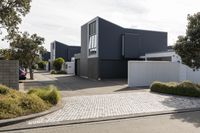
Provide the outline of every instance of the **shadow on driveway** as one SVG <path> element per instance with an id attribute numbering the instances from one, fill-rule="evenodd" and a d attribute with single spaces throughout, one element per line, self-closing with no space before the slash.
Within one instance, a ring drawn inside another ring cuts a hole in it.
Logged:
<path id="1" fill-rule="evenodd" d="M 25 88 L 28 89 L 31 87 L 38 87 L 48 85 L 54 85 L 61 89 L 63 91 L 68 90 L 73 91 L 77 90 L 93 88 L 102 87 L 114 86 L 121 85 L 127 85 L 126 80 L 106 80 L 98 81 L 94 80 L 86 79 L 80 77 L 74 76 L 63 76 L 61 77 L 55 77 L 55 79 L 49 80 L 31 81 L 25 83 Z"/>
<path id="2" fill-rule="evenodd" d="M 100 80 L 102 81 L 87 79 L 76 76 L 64 75 L 52 75 L 46 72 L 41 72 L 41 71 L 35 73 L 35 79 L 37 79 L 32 81 L 30 80 L 26 81 L 24 84 L 25 91 L 28 91 L 30 88 L 35 87 L 39 87 L 43 86 L 54 85 L 60 89 L 64 97 L 65 96 L 87 95 L 106 94 L 112 93 L 125 92 L 135 91 L 142 90 L 142 92 L 144 88 L 129 88 L 127 84 L 127 79 L 116 79 Z"/>
<path id="3" fill-rule="evenodd" d="M 184 113 L 184 116 L 183 113 L 175 113 L 171 115 L 171 119 L 179 119 L 183 122 L 187 122 L 192 124 L 196 127 L 199 128 L 200 126 L 200 111 L 199 113 L 200 107 L 199 109 L 200 105 L 200 98 L 187 97 L 181 96 L 176 96 L 168 98 L 167 98 L 163 101 L 162 102 L 163 105 L 174 108 L 175 110 L 179 110 L 180 108 L 184 108 L 186 106 L 190 105 L 190 108 L 185 108 L 188 112 L 189 113 Z M 174 101 L 178 101 L 177 103 Z M 164 95 L 162 94 L 161 94 L 159 95 Z M 198 112 L 196 113 L 193 112 Z"/>

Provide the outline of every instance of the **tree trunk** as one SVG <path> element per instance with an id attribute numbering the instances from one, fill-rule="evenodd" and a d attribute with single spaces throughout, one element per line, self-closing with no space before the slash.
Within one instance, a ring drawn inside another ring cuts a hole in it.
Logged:
<path id="1" fill-rule="evenodd" d="M 30 79 L 33 80 L 34 78 L 33 71 L 32 67 L 29 67 Z"/>

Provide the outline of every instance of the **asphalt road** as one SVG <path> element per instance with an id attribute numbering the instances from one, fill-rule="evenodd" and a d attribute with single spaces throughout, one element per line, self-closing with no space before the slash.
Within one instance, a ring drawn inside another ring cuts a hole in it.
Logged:
<path id="1" fill-rule="evenodd" d="M 94 123 L 89 123 L 72 125 L 54 126 L 55 127 L 40 128 L 25 130 L 12 131 L 8 133 L 199 133 L 200 131 L 200 111 L 196 112 L 180 113 L 163 115 L 153 116 L 134 118 L 129 119 L 125 119 L 110 121 Z"/>

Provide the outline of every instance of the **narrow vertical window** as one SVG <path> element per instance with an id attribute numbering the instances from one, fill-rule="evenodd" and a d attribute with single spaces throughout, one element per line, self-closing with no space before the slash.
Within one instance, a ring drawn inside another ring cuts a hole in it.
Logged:
<path id="1" fill-rule="evenodd" d="M 96 21 L 95 21 L 89 24 L 89 46 L 88 44 L 89 55 L 95 55 L 97 52 L 97 39 L 96 35 L 97 37 L 96 32 Z"/>

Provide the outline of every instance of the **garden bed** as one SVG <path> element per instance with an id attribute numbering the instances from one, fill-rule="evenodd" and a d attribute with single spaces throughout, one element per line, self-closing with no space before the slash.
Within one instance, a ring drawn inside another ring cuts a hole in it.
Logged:
<path id="1" fill-rule="evenodd" d="M 41 112 L 45 111 L 49 109 L 58 103 L 60 99 L 60 95 L 56 87 L 55 86 L 51 86 L 40 88 L 36 88 L 32 89 L 27 93 L 23 93 L 13 89 L 11 89 L 5 86 L 1 85 L 0 86 L 0 120 L 14 118 L 22 116 L 24 116 Z"/>

